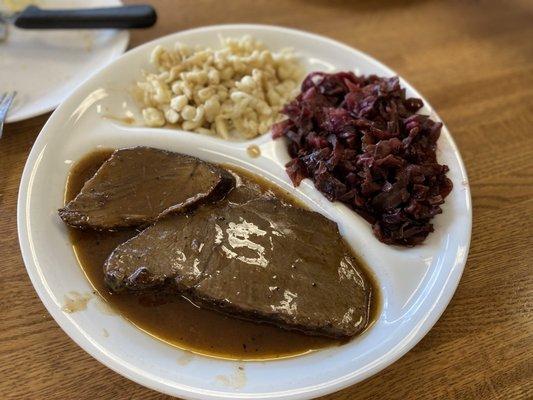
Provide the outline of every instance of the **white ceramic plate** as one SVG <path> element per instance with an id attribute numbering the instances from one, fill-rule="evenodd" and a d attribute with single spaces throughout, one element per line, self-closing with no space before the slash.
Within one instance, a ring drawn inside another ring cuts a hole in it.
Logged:
<path id="1" fill-rule="evenodd" d="M 7 40 L 0 43 L 0 92 L 16 90 L 17 95 L 8 113 L 7 122 L 15 122 L 36 116 L 52 110 L 59 104 L 81 83 L 94 73 L 121 55 L 126 49 L 129 39 L 128 31 L 104 30 L 53 30 L 49 31 L 20 29 L 10 26 Z M 118 0 L 41 0 L 36 3 L 43 8 L 59 8 L 117 6 L 123 4 Z"/>
<path id="2" fill-rule="evenodd" d="M 202 28 L 176 33 L 132 50 L 84 83 L 55 111 L 36 140 L 23 173 L 18 204 L 18 225 L 21 248 L 28 272 L 37 292 L 53 317 L 71 338 L 94 357 L 115 371 L 141 384 L 165 393 L 191 399 L 265 398 L 302 399 L 327 394 L 363 380 L 395 361 L 410 349 L 428 332 L 447 306 L 459 281 L 468 252 L 471 228 L 471 202 L 466 173 L 458 151 L 447 129 L 443 127 L 438 153 L 440 161 L 449 165 L 454 188 L 446 201 L 443 214 L 435 218 L 435 231 L 422 246 L 411 249 L 383 245 L 373 236 L 369 224 L 343 205 L 328 202 L 307 179 L 294 193 L 313 209 L 319 211 L 338 223 L 342 233 L 373 270 L 382 293 L 383 305 L 377 321 L 366 333 L 344 345 L 293 358 L 263 362 L 238 362 L 193 355 L 165 344 L 140 331 L 121 317 L 103 312 L 101 298 L 91 299 L 86 310 L 70 314 L 61 311 L 66 297 L 73 291 L 82 295 L 91 292 L 91 287 L 77 264 L 65 228 L 55 212 L 62 204 L 65 181 L 72 162 L 97 147 L 152 146 L 193 155 L 205 160 L 235 164 L 265 177 L 288 190 L 294 190 L 282 167 L 289 158 L 282 140 L 272 141 L 269 134 L 250 142 L 235 143 L 185 132 L 129 126 L 101 117 L 97 110 L 116 115 L 133 106 L 127 93 L 140 74 L 141 68 L 150 68 L 148 61 L 150 51 L 157 44 L 172 46 L 177 40 L 190 44 L 218 45 L 217 34 L 236 37 L 248 33 L 262 40 L 273 49 L 290 46 L 297 50 L 309 70 L 355 70 L 359 73 L 392 76 L 392 71 L 367 55 L 334 41 L 304 32 L 275 27 L 254 25 L 222 25 Z M 259 144 L 263 155 L 253 160 L 245 151 L 250 143 Z M 410 96 L 421 96 L 407 82 L 402 81 Z M 424 112 L 440 119 L 426 102 Z"/>

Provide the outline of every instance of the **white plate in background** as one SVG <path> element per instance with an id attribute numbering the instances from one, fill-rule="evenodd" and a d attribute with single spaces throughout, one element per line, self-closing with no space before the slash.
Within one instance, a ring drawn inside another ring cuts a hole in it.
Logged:
<path id="1" fill-rule="evenodd" d="M 108 29 L 102 30 L 27 30 L 9 26 L 7 40 L 0 43 L 0 92 L 17 91 L 17 94 L 7 116 L 8 123 L 24 120 L 52 110 L 56 107 L 81 83 L 97 71 L 121 55 L 126 49 L 129 39 L 129 32 Z M 118 0 L 39 0 L 30 2 L 42 8 L 86 8 L 120 6 L 122 2 Z M 0 3 L 0 11 L 8 11 L 5 6 Z"/>
<path id="2" fill-rule="evenodd" d="M 465 170 L 459 153 L 447 129 L 443 127 L 438 150 L 439 161 L 450 166 L 449 176 L 454 185 L 441 214 L 434 219 L 435 229 L 423 245 L 411 249 L 384 245 L 373 236 L 370 225 L 344 205 L 328 202 L 307 179 L 294 190 L 283 168 L 288 156 L 283 140 L 273 141 L 269 135 L 245 142 L 231 142 L 181 131 L 125 125 L 111 119 L 103 118 L 97 109 L 118 115 L 126 108 L 136 108 L 128 93 L 141 74 L 141 69 L 150 69 L 149 54 L 157 43 L 170 47 L 178 40 L 188 44 L 218 45 L 218 33 L 231 38 L 249 34 L 262 40 L 272 49 L 293 46 L 308 70 L 355 70 L 359 73 L 391 76 L 395 73 L 367 55 L 332 40 L 304 32 L 271 26 L 253 25 L 220 25 L 189 30 L 161 38 L 130 51 L 77 88 L 51 116 L 34 144 L 23 173 L 18 200 L 18 225 L 20 245 L 28 273 L 37 292 L 50 313 L 66 333 L 91 355 L 115 371 L 143 385 L 168 394 L 189 399 L 305 399 L 327 394 L 358 382 L 385 368 L 412 348 L 433 326 L 448 304 L 461 277 L 469 248 L 472 218 L 470 194 Z M 376 323 L 362 335 L 343 345 L 292 358 L 272 361 L 230 361 L 198 355 L 187 356 L 185 351 L 168 345 L 144 333 L 119 316 L 102 312 L 101 298 L 92 298 L 86 310 L 70 314 L 63 312 L 64 297 L 70 292 L 90 293 L 92 288 L 77 263 L 64 225 L 57 215 L 57 209 L 63 205 L 64 186 L 72 162 L 98 147 L 127 147 L 136 145 L 152 146 L 192 155 L 208 161 L 234 164 L 261 175 L 289 191 L 312 208 L 337 222 L 343 235 L 376 276 L 382 299 L 382 306 Z M 261 157 L 252 159 L 245 150 L 253 142 L 261 147 Z M 408 83 L 402 80 L 409 96 L 422 97 Z M 426 101 L 423 111 L 440 120 Z"/>

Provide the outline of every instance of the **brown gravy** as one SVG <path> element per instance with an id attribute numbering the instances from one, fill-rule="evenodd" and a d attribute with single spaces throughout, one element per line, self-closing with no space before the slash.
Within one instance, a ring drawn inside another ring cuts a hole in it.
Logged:
<path id="1" fill-rule="evenodd" d="M 118 313 L 147 333 L 174 346 L 210 356 L 232 359 L 271 359 L 298 355 L 322 348 L 341 344 L 345 341 L 305 335 L 297 332 L 286 331 L 276 327 L 235 319 L 210 310 L 199 308 L 184 297 L 164 295 L 153 296 L 130 294 L 115 294 L 109 291 L 103 281 L 103 264 L 111 252 L 120 244 L 137 234 L 135 229 L 116 232 L 106 232 L 84 231 L 70 228 L 70 237 L 79 263 L 86 276 L 99 294 Z M 74 165 L 68 177 L 65 195 L 65 203 L 71 200 L 81 189 L 84 184 L 110 155 L 113 150 L 99 150 L 89 154 Z M 256 182 L 266 189 L 274 191 L 278 197 L 291 204 L 298 204 L 296 200 L 280 189 L 259 178 L 232 167 L 233 171 Z M 379 302 L 373 292 L 373 305 L 372 316 L 376 315 Z"/>

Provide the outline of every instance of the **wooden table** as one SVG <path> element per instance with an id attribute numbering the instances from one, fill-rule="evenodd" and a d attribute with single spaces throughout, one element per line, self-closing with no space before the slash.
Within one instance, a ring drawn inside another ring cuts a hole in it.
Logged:
<path id="1" fill-rule="evenodd" d="M 159 11 L 159 21 L 153 29 L 132 32 L 131 47 L 165 34 L 193 27 L 218 23 L 249 22 L 275 24 L 309 30 L 340 40 L 371 54 L 396 70 L 424 94 L 444 119 L 458 144 L 467 167 L 474 202 L 474 223 L 471 249 L 464 275 L 451 304 L 431 332 L 406 356 L 371 379 L 325 398 L 330 400 L 367 399 L 533 399 L 533 269 L 532 265 L 533 159 L 533 4 L 530 0 L 502 2 L 494 1 L 328 1 L 324 0 L 292 1 L 265 0 L 245 1 L 152 1 Z M 75 345 L 50 317 L 36 295 L 26 274 L 19 250 L 16 229 L 16 206 L 19 181 L 28 152 L 48 115 L 7 126 L 0 147 L 0 397 L 12 399 L 162 399 L 167 397 L 133 383 L 103 366 Z"/>

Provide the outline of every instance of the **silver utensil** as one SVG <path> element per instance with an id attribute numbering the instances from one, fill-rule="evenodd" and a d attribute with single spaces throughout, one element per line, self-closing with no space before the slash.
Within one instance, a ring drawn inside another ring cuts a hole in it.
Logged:
<path id="1" fill-rule="evenodd" d="M 2 136 L 3 130 L 3 126 L 7 116 L 8 111 L 17 93 L 14 91 L 10 92 L 7 92 L 0 94 L 0 139 Z"/>
<path id="2" fill-rule="evenodd" d="M 20 12 L 9 14 L 0 12 L 0 43 L 6 39 L 8 31 L 8 24 L 13 25 L 21 29 L 101 29 L 111 28 L 120 29 L 145 28 L 151 26 L 157 21 L 157 15 L 153 7 L 148 5 L 133 5 L 128 6 L 97 8 L 75 9 L 42 9 L 36 6 L 29 6 Z"/>

